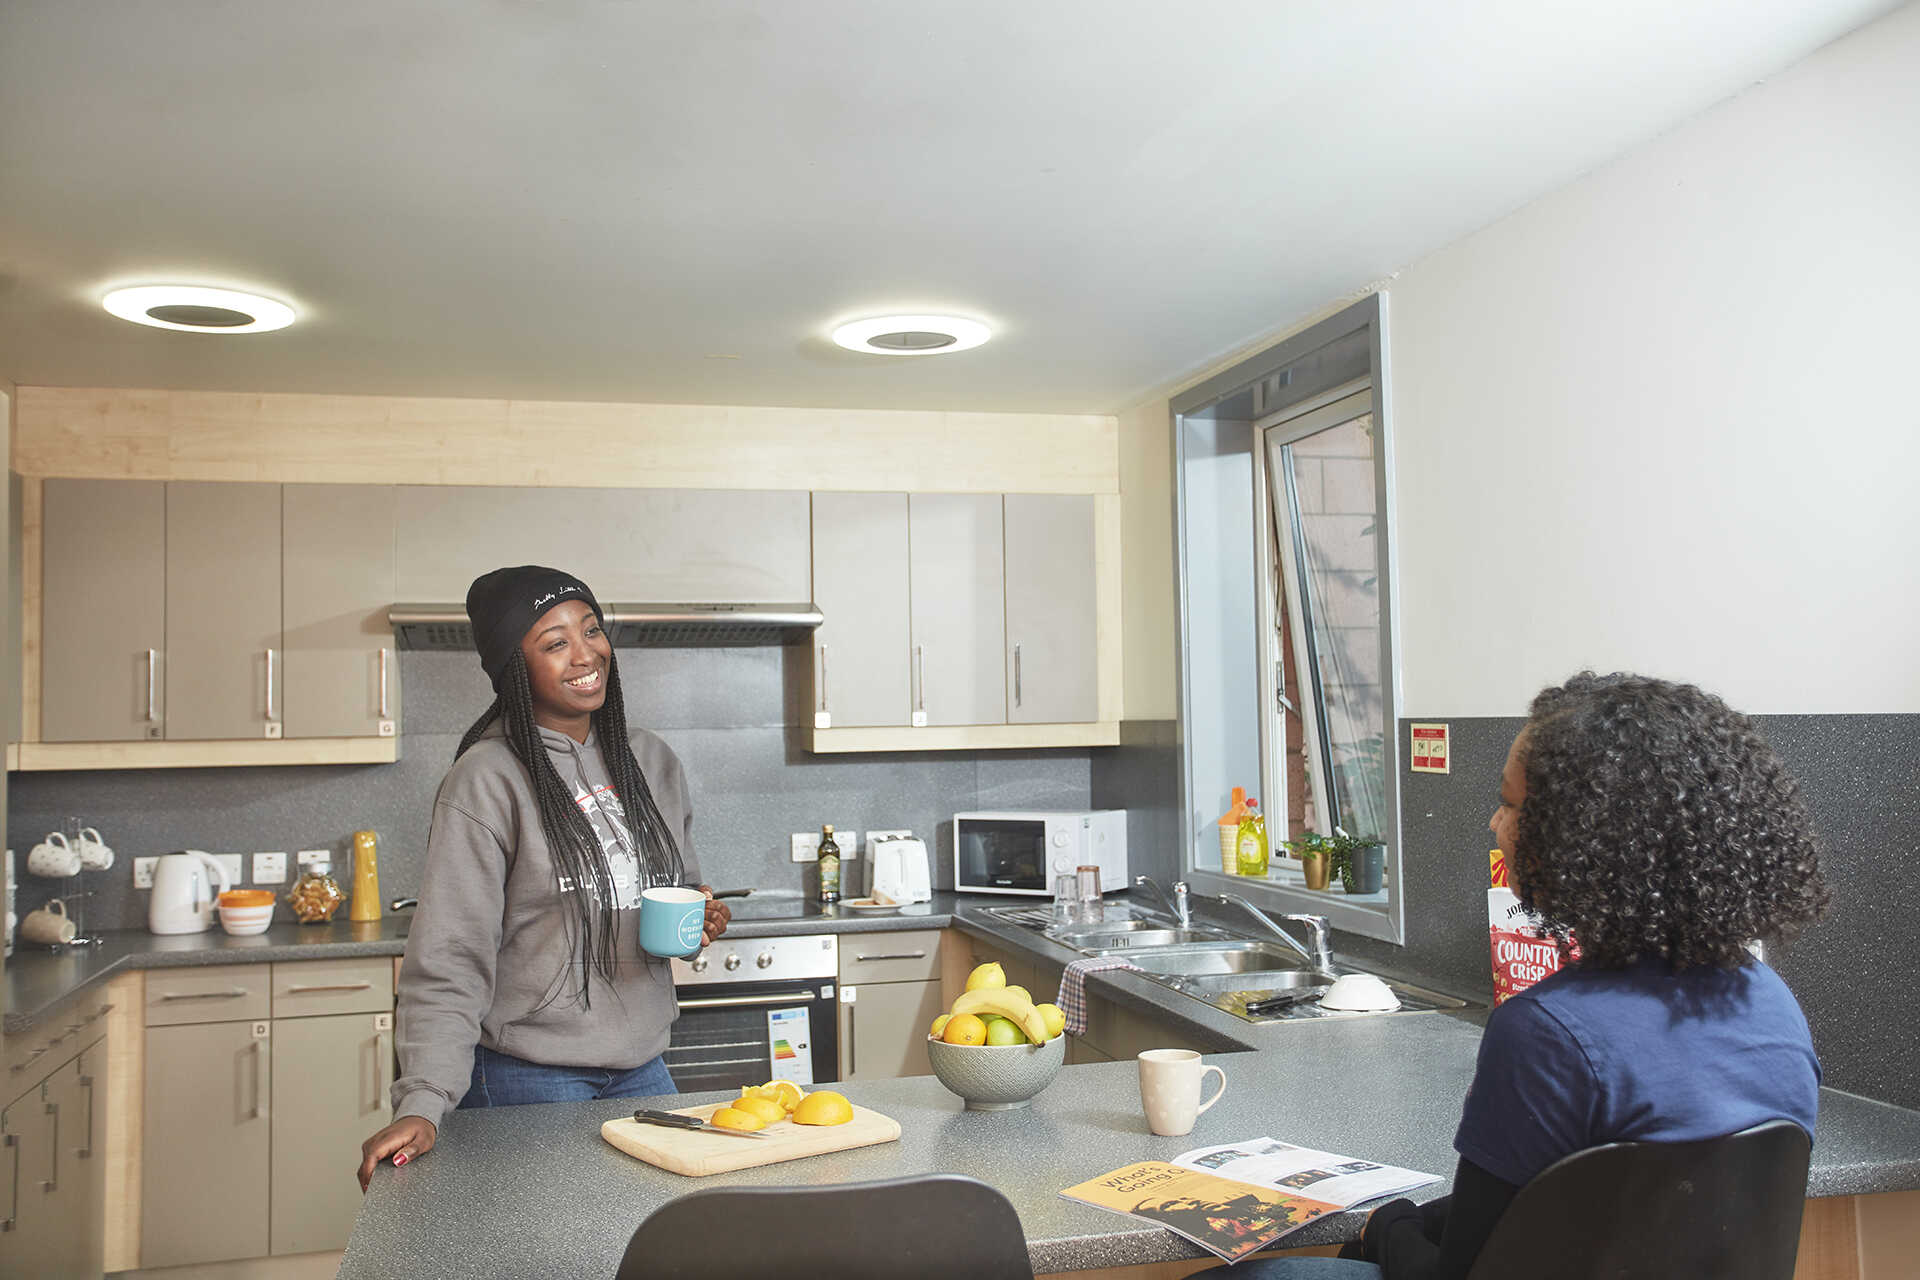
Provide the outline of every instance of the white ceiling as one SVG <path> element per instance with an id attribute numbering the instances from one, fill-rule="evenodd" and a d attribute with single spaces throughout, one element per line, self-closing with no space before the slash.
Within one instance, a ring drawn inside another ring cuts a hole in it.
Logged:
<path id="1" fill-rule="evenodd" d="M 37 384 L 785 405 L 1114 412 L 1146 391 L 1408 264 L 1782 68 L 1889 9 L 1895 0 L 1325 0 L 546 0 L 7 0 L 0 18 L 0 377 Z M 178 281 L 250 288 L 292 301 L 306 318 L 278 334 L 214 337 L 132 326 L 99 310 L 98 295 L 116 285 Z M 853 356 L 824 341 L 834 322 L 889 311 L 951 310 L 989 320 L 1001 332 L 986 348 L 942 358 Z"/>

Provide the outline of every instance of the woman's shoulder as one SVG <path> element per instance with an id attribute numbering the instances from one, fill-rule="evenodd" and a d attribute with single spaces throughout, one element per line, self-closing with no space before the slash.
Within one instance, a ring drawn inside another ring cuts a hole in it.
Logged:
<path id="1" fill-rule="evenodd" d="M 492 818 L 512 807 L 512 797 L 525 787 L 526 768 L 503 736 L 488 736 L 476 742 L 452 762 L 438 790 L 436 805 L 450 805 L 475 817 Z"/>
<path id="2" fill-rule="evenodd" d="M 630 726 L 628 736 L 635 758 L 642 770 L 650 776 L 660 773 L 680 774 L 684 771 L 676 753 L 658 734 L 643 728 L 634 728 Z"/>

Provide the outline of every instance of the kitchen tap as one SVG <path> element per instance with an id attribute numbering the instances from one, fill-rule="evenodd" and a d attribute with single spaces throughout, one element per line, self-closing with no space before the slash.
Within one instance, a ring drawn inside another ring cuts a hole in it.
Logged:
<path id="1" fill-rule="evenodd" d="M 1304 924 L 1309 930 L 1309 943 L 1305 947 L 1256 905 L 1238 895 L 1224 892 L 1217 897 L 1222 903 L 1240 906 L 1250 913 L 1291 948 L 1305 959 L 1318 971 L 1331 971 L 1333 962 L 1330 945 L 1329 921 L 1325 916 L 1297 913 L 1281 915 L 1279 919 Z"/>
<path id="2" fill-rule="evenodd" d="M 1184 929 L 1192 926 L 1189 903 L 1189 885 L 1183 881 L 1175 882 L 1171 895 L 1150 877 L 1143 874 L 1135 877 L 1133 884 L 1135 888 L 1150 888 L 1171 910 L 1179 926 Z"/>

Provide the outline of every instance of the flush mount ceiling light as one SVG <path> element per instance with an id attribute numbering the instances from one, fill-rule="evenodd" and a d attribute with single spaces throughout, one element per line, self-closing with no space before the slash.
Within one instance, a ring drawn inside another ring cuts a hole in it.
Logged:
<path id="1" fill-rule="evenodd" d="M 117 289 L 105 295 L 101 304 L 113 315 L 137 323 L 173 330 L 214 333 L 250 333 L 276 330 L 292 324 L 297 316 L 291 307 L 271 299 L 232 290 L 195 286 L 158 285 Z"/>
<path id="2" fill-rule="evenodd" d="M 844 348 L 858 352 L 887 355 L 917 355 L 944 354 L 979 347 L 991 337 L 991 330 L 983 323 L 958 317 L 934 315 L 897 315 L 857 321 L 842 325 L 832 332 L 833 341 Z"/>

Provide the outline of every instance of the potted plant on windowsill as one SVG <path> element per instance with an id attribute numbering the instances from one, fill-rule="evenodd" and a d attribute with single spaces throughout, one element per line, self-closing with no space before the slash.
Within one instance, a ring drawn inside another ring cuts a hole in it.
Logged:
<path id="1" fill-rule="evenodd" d="M 1331 844 L 1335 838 L 1314 832 L 1307 832 L 1283 843 L 1290 855 L 1300 859 L 1306 888 L 1313 890 L 1327 890 L 1332 869 Z"/>
<path id="2" fill-rule="evenodd" d="M 1321 837 L 1328 843 L 1329 863 L 1332 873 L 1338 877 L 1345 892 L 1351 896 L 1378 893 L 1383 886 L 1385 847 L 1377 836 L 1351 836 L 1337 827 L 1334 837 Z"/>

